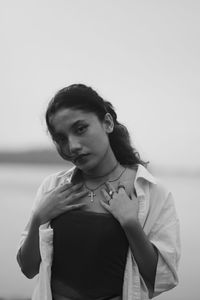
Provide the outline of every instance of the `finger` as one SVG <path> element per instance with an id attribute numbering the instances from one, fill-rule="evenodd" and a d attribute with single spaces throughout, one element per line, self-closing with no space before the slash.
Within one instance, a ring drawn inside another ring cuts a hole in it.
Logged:
<path id="1" fill-rule="evenodd" d="M 108 203 L 111 199 L 110 195 L 108 193 L 105 189 L 101 189 L 101 192 L 105 199 L 105 201 L 106 199 Z"/>
<path id="2" fill-rule="evenodd" d="M 68 189 L 73 186 L 73 183 L 71 182 L 63 182 L 65 183 L 61 183 L 60 187 L 59 185 L 57 189 L 58 190 L 61 192 L 62 192 Z"/>
<path id="3" fill-rule="evenodd" d="M 105 184 L 108 189 L 109 190 L 113 190 L 111 191 L 115 192 L 115 189 L 112 184 L 108 181 L 106 182 L 105 183 Z"/>
<path id="4" fill-rule="evenodd" d="M 108 190 L 108 191 L 112 191 L 115 192 L 115 189 L 110 182 L 107 181 L 105 184 Z"/>
<path id="5" fill-rule="evenodd" d="M 67 198 L 66 199 L 66 203 L 72 203 L 78 199 L 85 197 L 87 194 L 88 196 L 88 192 L 89 191 L 85 190 L 77 193 L 72 194 Z"/>
<path id="6" fill-rule="evenodd" d="M 65 188 L 62 192 L 64 196 L 70 195 L 72 193 L 82 188 L 83 187 L 83 183 L 79 183 L 77 184 L 73 185 L 75 184 L 73 184 L 67 188 Z"/>
<path id="7" fill-rule="evenodd" d="M 106 203 L 102 200 L 100 200 L 100 204 L 108 211 L 111 212 L 110 205 Z"/>
<path id="8" fill-rule="evenodd" d="M 119 182 L 118 185 L 118 192 L 120 193 L 124 193 L 125 191 L 125 185 L 121 182 Z"/>
<path id="9" fill-rule="evenodd" d="M 87 204 L 83 203 L 79 204 L 68 205 L 66 208 L 66 212 L 67 211 L 78 209 L 81 209 L 87 206 Z"/>

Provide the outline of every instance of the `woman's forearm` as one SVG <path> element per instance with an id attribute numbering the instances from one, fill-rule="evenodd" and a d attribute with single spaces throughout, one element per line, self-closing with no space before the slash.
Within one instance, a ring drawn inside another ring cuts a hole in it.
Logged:
<path id="1" fill-rule="evenodd" d="M 39 219 L 36 215 L 34 215 L 31 220 L 28 234 L 20 250 L 18 251 L 17 256 L 17 260 L 20 266 L 22 271 L 26 277 L 31 278 L 33 278 L 39 272 L 39 268 L 41 260 L 40 252 L 39 247 L 39 228 L 40 224 Z"/>
<path id="2" fill-rule="evenodd" d="M 140 224 L 138 221 L 130 220 L 125 222 L 122 226 L 126 234 L 129 244 L 132 253 L 135 259 L 139 269 L 140 273 L 145 281 L 147 287 L 153 291 L 154 287 L 155 278 L 158 258 L 158 255 L 157 250 L 150 241 L 149 241 Z"/>

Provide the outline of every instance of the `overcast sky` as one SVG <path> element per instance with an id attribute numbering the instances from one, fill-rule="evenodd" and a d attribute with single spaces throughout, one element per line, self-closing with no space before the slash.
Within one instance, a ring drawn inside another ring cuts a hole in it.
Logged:
<path id="1" fill-rule="evenodd" d="M 188 0 L 148 1 L 106 0 L 0 0 L 0 23 L 1 45 L 0 66 L 1 87 L 0 150 L 12 150 L 51 146 L 51 142 L 46 133 L 44 118 L 45 109 L 50 98 L 57 90 L 72 83 L 84 83 L 92 86 L 106 99 L 112 102 L 116 109 L 120 121 L 127 125 L 135 145 L 145 159 L 161 164 L 172 165 L 200 166 L 200 123 L 199 119 L 200 109 L 200 1 Z"/>

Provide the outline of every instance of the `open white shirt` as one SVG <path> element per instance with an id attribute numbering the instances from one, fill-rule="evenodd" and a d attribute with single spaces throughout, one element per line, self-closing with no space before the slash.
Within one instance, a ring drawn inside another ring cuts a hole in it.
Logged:
<path id="1" fill-rule="evenodd" d="M 146 168 L 139 164 L 137 170 L 133 185 L 135 189 L 139 203 L 139 210 L 138 217 L 141 225 L 150 242 L 155 245 L 158 250 L 158 261 L 155 282 L 154 293 L 150 295 L 143 279 L 139 272 L 137 264 L 129 246 L 124 274 L 123 291 L 122 300 L 146 300 L 156 296 L 163 292 L 173 288 L 178 284 L 177 270 L 180 257 L 180 243 L 179 222 L 176 211 L 172 194 L 164 188 L 162 184 L 152 176 Z M 48 222 L 39 227 L 39 231 L 41 262 L 36 286 L 32 296 L 32 300 L 52 300 L 51 288 L 50 284 L 51 276 L 51 271 L 53 248 L 53 230 Z M 55 174 L 51 175 L 44 179 L 37 192 L 31 213 L 31 216 L 40 201 L 42 201 L 44 193 L 60 185 L 70 181 L 75 168 L 68 171 L 62 171 Z M 28 233 L 29 227 L 29 222 L 22 233 L 17 251 L 21 247 Z"/>

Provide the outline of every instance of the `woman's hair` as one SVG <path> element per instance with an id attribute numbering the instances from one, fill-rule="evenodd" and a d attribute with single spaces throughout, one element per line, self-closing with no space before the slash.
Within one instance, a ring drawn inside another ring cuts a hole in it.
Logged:
<path id="1" fill-rule="evenodd" d="M 120 164 L 125 165 L 131 165 L 133 166 L 139 163 L 143 165 L 147 164 L 141 160 L 138 152 L 131 145 L 129 132 L 125 126 L 118 122 L 116 113 L 111 103 L 102 99 L 95 90 L 92 89 L 92 88 L 82 84 L 73 84 L 58 91 L 52 99 L 49 104 L 46 113 L 46 122 L 48 130 L 56 146 L 57 150 L 63 159 L 68 160 L 68 157 L 63 153 L 62 149 L 57 141 L 56 136 L 51 120 L 57 111 L 67 108 L 79 109 L 86 112 L 91 112 L 95 114 L 101 122 L 103 121 L 107 112 L 112 116 L 114 124 L 114 128 L 112 132 L 108 135 L 110 144 L 116 158 Z"/>

